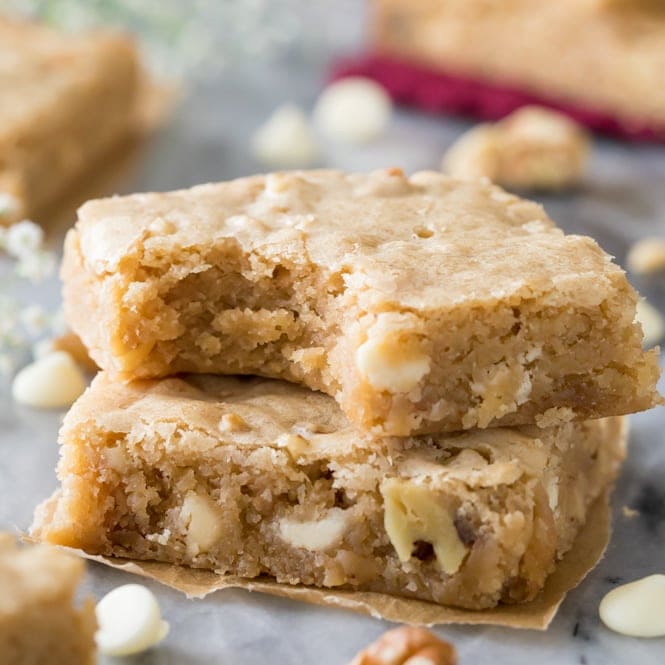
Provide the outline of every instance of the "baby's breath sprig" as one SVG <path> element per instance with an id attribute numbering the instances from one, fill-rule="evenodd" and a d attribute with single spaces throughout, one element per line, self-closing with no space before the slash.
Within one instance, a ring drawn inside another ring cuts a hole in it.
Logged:
<path id="1" fill-rule="evenodd" d="M 45 281 L 54 275 L 57 263 L 55 254 L 44 247 L 44 233 L 40 226 L 28 220 L 24 220 L 8 227 L 0 227 L 0 248 L 11 260 L 11 279 L 3 279 L 0 294 L 0 376 L 6 378 L 14 371 L 24 355 L 44 336 L 60 334 L 63 318 L 61 312 L 50 313 L 38 304 L 21 302 L 15 297 L 9 295 L 8 282 L 13 282 L 18 278 L 26 279 L 35 284 Z M 4 198 L 0 195 L 0 205 Z"/>

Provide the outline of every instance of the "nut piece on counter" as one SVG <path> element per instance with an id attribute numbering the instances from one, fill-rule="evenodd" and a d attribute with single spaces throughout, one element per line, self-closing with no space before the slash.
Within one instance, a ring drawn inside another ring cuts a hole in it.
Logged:
<path id="1" fill-rule="evenodd" d="M 79 608 L 74 605 L 76 590 L 84 574 L 85 566 L 82 560 L 47 546 L 18 546 L 13 536 L 7 533 L 0 533 L 0 662 L 4 665 L 25 665 L 41 663 L 51 665 L 92 665 L 96 662 L 94 636 L 96 626 L 92 600 L 85 601 Z"/>
<path id="2" fill-rule="evenodd" d="M 303 111 L 297 106 L 293 104 L 284 104 L 276 109 L 262 126 L 257 129 L 252 138 L 252 149 L 255 157 L 263 164 L 268 166 L 297 168 L 311 165 L 319 157 L 319 147 L 313 132 Z"/>
<path id="3" fill-rule="evenodd" d="M 613 631 L 626 635 L 636 637 L 660 637 L 665 636 L 665 574 L 654 574 L 624 585 L 617 587 L 606 594 L 599 605 L 599 615 L 604 624 Z"/>
<path id="4" fill-rule="evenodd" d="M 635 242 L 629 250 L 627 258 L 627 265 L 630 271 L 636 274 L 650 274 L 665 269 L 665 238 L 652 237 L 648 237 Z"/>
<path id="5" fill-rule="evenodd" d="M 115 656 L 125 656 L 139 653 L 148 649 L 164 639 L 169 630 L 169 624 L 161 619 L 161 612 L 156 598 L 148 588 L 139 584 L 127 584 L 116 588 L 103 597 L 96 606 L 96 616 L 100 627 L 95 636 L 100 651 L 104 654 Z"/>
<path id="6" fill-rule="evenodd" d="M 349 77 L 333 83 L 324 90 L 317 101 L 313 115 L 317 126 L 329 139 L 351 144 L 360 144 L 376 138 L 382 134 L 389 124 L 392 113 L 392 102 L 384 88 L 373 80 L 361 77 Z"/>
<path id="7" fill-rule="evenodd" d="M 431 632 L 423 628 L 412 626 L 404 626 L 385 632 L 379 639 L 357 654 L 349 665 L 455 665 L 457 661 L 456 651 L 452 645 L 438 638 Z"/>
<path id="8" fill-rule="evenodd" d="M 559 190 L 571 187 L 578 183 L 583 173 L 589 150 L 589 140 L 587 134 L 573 121 L 563 114 L 540 107 L 531 106 L 522 108 L 495 124 L 485 124 L 477 126 L 462 136 L 445 154 L 442 166 L 444 171 L 456 177 L 467 178 L 487 177 L 497 184 L 513 189 Z"/>
<path id="9" fill-rule="evenodd" d="M 24 367 L 15 377 L 12 386 L 12 394 L 16 402 L 35 408 L 58 408 L 70 406 L 84 391 L 86 387 L 86 380 L 81 370 L 71 356 L 63 351 L 54 351 Z"/>

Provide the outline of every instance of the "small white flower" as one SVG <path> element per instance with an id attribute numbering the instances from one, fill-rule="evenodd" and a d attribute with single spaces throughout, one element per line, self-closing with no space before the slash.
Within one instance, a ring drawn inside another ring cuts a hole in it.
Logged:
<path id="1" fill-rule="evenodd" d="M 36 283 L 43 281 L 54 274 L 56 269 L 56 257 L 52 252 L 44 251 L 38 251 L 22 256 L 16 267 L 16 274 L 21 277 Z"/>
<path id="2" fill-rule="evenodd" d="M 39 305 L 30 305 L 20 311 L 19 318 L 22 325 L 30 336 L 35 337 L 39 335 L 45 331 L 49 325 L 49 317 L 46 311 Z"/>
<path id="3" fill-rule="evenodd" d="M 5 242 L 5 247 L 8 254 L 14 258 L 23 259 L 37 252 L 41 249 L 44 239 L 44 234 L 42 228 L 30 220 L 24 220 L 9 227 L 6 233 Z"/>
<path id="4" fill-rule="evenodd" d="M 0 338 L 11 332 L 17 324 L 18 316 L 18 307 L 15 301 L 8 298 L 2 298 L 0 301 Z"/>
<path id="5" fill-rule="evenodd" d="M 0 336 L 0 349 L 5 350 L 13 350 L 23 348 L 25 341 L 24 337 L 15 330 L 9 330 Z"/>
<path id="6" fill-rule="evenodd" d="M 4 216 L 8 216 L 14 214 L 19 209 L 19 205 L 17 199 L 13 196 L 5 192 L 0 192 L 0 218 Z"/>
<path id="7" fill-rule="evenodd" d="M 6 378 L 10 376 L 13 372 L 15 368 L 15 363 L 13 357 L 8 353 L 0 353 L 0 377 Z"/>
<path id="8" fill-rule="evenodd" d="M 65 315 L 64 310 L 60 308 L 54 312 L 51 318 L 50 325 L 50 330 L 53 335 L 57 336 L 63 335 L 69 330 Z"/>

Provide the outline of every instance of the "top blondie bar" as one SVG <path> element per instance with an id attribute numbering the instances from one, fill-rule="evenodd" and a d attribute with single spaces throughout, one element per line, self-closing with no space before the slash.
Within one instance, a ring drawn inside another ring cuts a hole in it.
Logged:
<path id="1" fill-rule="evenodd" d="M 620 268 L 588 237 L 562 234 L 539 205 L 516 197 L 485 181 L 460 181 L 431 171 L 407 177 L 397 168 L 362 175 L 323 170 L 269 174 L 168 193 L 149 193 L 91 201 L 80 209 L 78 222 L 67 238 L 63 268 L 65 308 L 69 321 L 100 366 L 125 379 L 191 372 L 264 375 L 301 383 L 334 396 L 352 422 L 377 434 L 396 435 L 535 423 L 544 427 L 571 420 L 622 414 L 648 408 L 661 400 L 654 388 L 659 375 L 657 351 L 643 352 L 641 326 L 634 321 L 637 296 Z"/>

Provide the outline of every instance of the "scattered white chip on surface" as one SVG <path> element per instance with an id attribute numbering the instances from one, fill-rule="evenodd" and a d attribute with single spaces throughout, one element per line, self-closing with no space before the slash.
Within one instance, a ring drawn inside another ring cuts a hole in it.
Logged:
<path id="1" fill-rule="evenodd" d="M 658 343 L 665 332 L 665 322 L 659 311 L 644 299 L 639 299 L 636 310 L 636 320 L 642 325 L 643 331 L 643 346 L 650 347 Z"/>
<path id="2" fill-rule="evenodd" d="M 169 624 L 161 619 L 161 612 L 156 598 L 148 588 L 139 584 L 127 584 L 114 589 L 101 599 L 96 607 L 96 616 L 99 627 L 95 637 L 99 649 L 102 653 L 113 656 L 124 656 L 142 652 L 160 642 L 168 633 Z"/>
<path id="3" fill-rule="evenodd" d="M 7 229 L 5 237 L 5 248 L 8 254 L 14 258 L 23 258 L 27 256 L 35 255 L 41 248 L 44 242 L 44 232 L 38 225 L 29 220 L 24 220 L 14 224 Z"/>
<path id="4" fill-rule="evenodd" d="M 655 574 L 618 587 L 606 594 L 599 605 L 599 615 L 605 625 L 616 632 L 633 637 L 656 637 L 665 636 L 665 574 Z"/>
<path id="5" fill-rule="evenodd" d="M 62 351 L 53 351 L 25 367 L 15 376 L 12 386 L 12 393 L 16 402 L 29 406 L 39 408 L 56 408 L 69 406 L 83 393 L 86 387 L 86 381 L 83 373 L 71 356 L 67 353 Z"/>
<path id="6" fill-rule="evenodd" d="M 392 102 L 384 88 L 372 80 L 361 77 L 349 77 L 331 84 L 322 93 L 317 101 L 314 111 L 314 119 L 318 128 L 331 139 L 349 143 L 362 143 L 375 138 L 384 132 L 388 125 L 392 114 Z"/>
<path id="7" fill-rule="evenodd" d="M 281 167 L 305 167 L 313 163 L 319 157 L 319 147 L 315 136 L 304 113 L 297 105 L 287 104 L 277 108 L 263 125 L 257 129 L 252 138 L 252 149 L 256 158 L 265 165 Z"/>
<path id="8" fill-rule="evenodd" d="M 638 274 L 648 274 L 660 271 L 665 269 L 665 238 L 648 237 L 635 242 L 630 249 L 627 258 L 627 265 L 631 272 Z"/>

